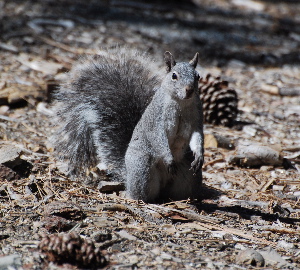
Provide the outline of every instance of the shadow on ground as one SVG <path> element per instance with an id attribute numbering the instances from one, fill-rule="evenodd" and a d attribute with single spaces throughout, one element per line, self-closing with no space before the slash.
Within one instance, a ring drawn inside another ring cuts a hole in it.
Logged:
<path id="1" fill-rule="evenodd" d="M 28 1 L 18 1 L 19 9 L 14 9 L 11 14 L 0 14 L 0 24 L 1 42 L 7 42 L 33 34 L 27 23 L 38 18 L 61 20 L 72 20 L 75 24 L 75 29 L 80 26 L 86 31 L 99 28 L 104 24 L 109 29 L 103 34 L 110 36 L 119 31 L 118 35 L 127 35 L 123 27 L 138 34 L 143 41 L 151 48 L 155 45 L 170 50 L 183 57 L 190 57 L 191 52 L 200 51 L 202 63 L 214 61 L 217 65 L 221 66 L 233 59 L 239 60 L 249 64 L 279 66 L 285 64 L 300 64 L 299 50 L 300 46 L 300 24 L 297 20 L 297 11 L 300 7 L 297 1 L 262 1 L 264 8 L 257 10 L 241 8 L 234 6 L 226 7 L 212 3 L 206 3 L 206 1 L 182 1 L 178 0 L 168 1 L 68 1 L 56 1 L 52 0 L 42 1 L 26 0 Z M 54 36 L 49 27 L 41 34 L 57 40 L 57 32 Z M 4 1 L 1 6 L 8 8 L 11 1 Z M 285 11 L 274 15 L 276 8 L 280 11 L 285 8 Z M 61 31 L 61 35 L 66 35 L 66 31 Z M 31 7 L 34 12 L 29 12 Z"/>

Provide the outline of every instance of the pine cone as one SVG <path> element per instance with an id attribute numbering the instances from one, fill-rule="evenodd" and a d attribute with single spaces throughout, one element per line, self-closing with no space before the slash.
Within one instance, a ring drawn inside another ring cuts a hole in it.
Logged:
<path id="1" fill-rule="evenodd" d="M 101 253 L 100 249 L 95 247 L 94 243 L 90 240 L 84 239 L 80 237 L 77 233 L 73 232 L 71 233 L 64 233 L 48 235 L 44 236 L 39 245 L 39 249 L 46 254 L 48 260 L 60 264 L 67 263 L 79 266 L 80 267 L 88 267 L 94 269 L 105 266 L 106 264 L 106 259 Z"/>
<path id="2" fill-rule="evenodd" d="M 207 74 L 206 78 L 201 78 L 199 81 L 199 90 L 200 98 L 202 102 L 203 106 L 203 110 L 204 122 L 213 124 L 217 125 L 232 126 L 235 119 L 236 119 L 238 110 L 237 106 L 238 102 L 237 94 L 235 90 L 228 87 L 228 81 L 223 81 L 218 77 L 214 77 L 210 75 L 212 74 Z"/>

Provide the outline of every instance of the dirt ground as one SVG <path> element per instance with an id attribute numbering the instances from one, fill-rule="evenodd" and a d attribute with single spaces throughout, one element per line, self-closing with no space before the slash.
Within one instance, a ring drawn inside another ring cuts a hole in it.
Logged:
<path id="1" fill-rule="evenodd" d="M 0 162 L 0 269 L 91 269 L 91 266 L 80 265 L 74 260 L 54 259 L 41 247 L 40 242 L 46 235 L 75 232 L 86 240 L 92 240 L 108 261 L 105 269 L 300 269 L 300 94 L 300 2 L 295 0 L 275 1 L 262 0 L 166 1 L 107 1 L 1 0 L 0 5 Z M 153 56 L 159 68 L 163 63 L 162 54 L 168 49 L 180 60 L 189 60 L 198 50 L 200 58 L 199 72 L 204 76 L 209 73 L 224 78 L 237 92 L 239 114 L 235 125 L 231 128 L 206 124 L 204 128 L 206 136 L 205 163 L 203 169 L 203 180 L 207 196 L 202 202 L 181 201 L 158 205 L 125 199 L 124 192 L 101 192 L 95 188 L 71 180 L 58 169 L 46 138 L 54 132 L 52 126 L 51 95 L 56 86 L 65 79 L 65 74 L 80 55 L 96 53 L 100 49 L 117 45 L 134 47 Z M 254 168 L 230 162 L 244 144 L 258 144 L 270 147 L 280 155 L 275 166 L 261 159 L 261 165 Z M 219 135 L 233 143 L 225 146 L 217 141 Z M 92 248 L 88 253 L 97 256 Z"/>

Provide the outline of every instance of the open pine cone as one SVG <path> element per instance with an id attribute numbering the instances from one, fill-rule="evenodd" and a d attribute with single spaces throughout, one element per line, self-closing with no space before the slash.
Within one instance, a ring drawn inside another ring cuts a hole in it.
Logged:
<path id="1" fill-rule="evenodd" d="M 96 248 L 94 244 L 91 240 L 84 239 L 80 237 L 77 233 L 74 232 L 70 233 L 62 233 L 49 235 L 45 235 L 39 244 L 39 248 L 42 252 L 46 254 L 48 260 L 60 264 L 67 263 L 79 266 L 80 267 L 87 267 L 90 269 L 97 269 L 106 265 L 106 259 L 101 253 L 100 249 Z"/>
<path id="2" fill-rule="evenodd" d="M 215 125 L 232 126 L 237 116 L 238 108 L 238 99 L 236 91 L 233 89 L 228 87 L 228 81 L 223 81 L 218 77 L 212 77 L 210 73 L 204 78 L 199 79 L 199 90 L 200 98 L 202 102 L 203 106 L 203 114 L 205 123 L 210 123 Z"/>

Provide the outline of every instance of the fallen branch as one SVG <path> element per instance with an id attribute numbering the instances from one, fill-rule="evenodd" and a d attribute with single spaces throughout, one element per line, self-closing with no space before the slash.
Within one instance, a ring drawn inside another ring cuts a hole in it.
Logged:
<path id="1" fill-rule="evenodd" d="M 227 233 L 233 234 L 240 237 L 253 241 L 255 241 L 268 246 L 276 247 L 277 245 L 277 243 L 276 242 L 272 242 L 264 239 L 258 238 L 254 236 L 240 230 L 226 227 L 223 225 L 211 225 L 206 223 L 202 223 L 201 225 L 211 230 L 223 231 Z"/>
<path id="2" fill-rule="evenodd" d="M 163 219 L 162 218 L 158 218 L 150 214 L 146 213 L 141 209 L 135 208 L 126 204 L 108 203 L 100 205 L 98 207 L 94 208 L 87 208 L 83 210 L 99 213 L 103 211 L 111 211 L 115 212 L 117 211 L 122 212 L 126 212 L 143 219 L 145 221 L 156 224 L 161 224 L 165 223 Z"/>
<path id="3" fill-rule="evenodd" d="M 204 164 L 202 168 L 205 169 L 207 166 L 212 165 L 219 162 L 224 162 L 226 161 L 222 158 L 218 159 L 216 159 L 211 161 Z"/>
<path id="4" fill-rule="evenodd" d="M 217 223 L 221 223 L 220 219 L 204 216 L 205 215 L 201 215 L 188 209 L 182 210 L 178 210 L 173 208 L 157 205 L 150 204 L 146 206 L 153 210 L 153 208 L 159 209 L 159 214 L 165 215 L 169 215 L 169 213 L 176 213 L 189 220 L 193 221 L 197 221 L 216 224 Z"/>

